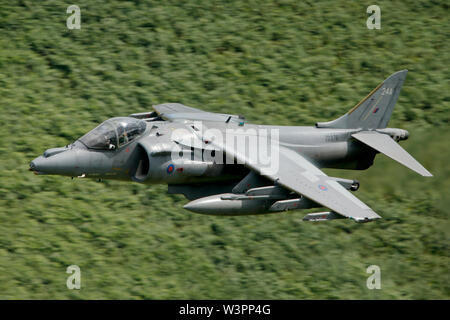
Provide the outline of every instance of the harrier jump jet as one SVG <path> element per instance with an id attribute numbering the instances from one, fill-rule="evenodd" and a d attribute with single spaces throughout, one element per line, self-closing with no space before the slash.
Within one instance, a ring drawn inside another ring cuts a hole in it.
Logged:
<path id="1" fill-rule="evenodd" d="M 303 220 L 314 221 L 349 218 L 357 222 L 368 222 L 381 217 L 351 193 L 359 188 L 359 181 L 327 176 L 320 168 L 334 168 L 364 170 L 370 167 L 377 153 L 382 153 L 424 176 L 433 176 L 396 142 L 409 138 L 406 129 L 386 128 L 407 73 L 403 70 L 393 74 L 378 86 L 348 112 L 336 120 L 317 123 L 313 126 L 267 126 L 247 123 L 242 116 L 208 112 L 176 103 L 166 103 L 153 106 L 153 111 L 109 119 L 71 144 L 65 147 L 49 149 L 30 163 L 30 170 L 38 174 L 56 174 L 70 177 L 125 180 L 148 184 L 167 183 L 169 193 L 182 194 L 191 201 L 183 207 L 197 213 L 217 215 L 242 215 L 281 212 L 290 210 L 326 207 L 328 211 L 307 214 Z"/>

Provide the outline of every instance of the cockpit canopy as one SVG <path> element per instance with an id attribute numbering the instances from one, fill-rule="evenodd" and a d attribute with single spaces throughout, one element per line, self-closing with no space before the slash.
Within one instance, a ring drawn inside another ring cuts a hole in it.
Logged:
<path id="1" fill-rule="evenodd" d="M 112 118 L 105 121 L 97 127 L 80 138 L 79 141 L 88 147 L 93 149 L 110 150 L 116 149 L 140 136 L 146 130 L 146 125 L 145 121 L 139 119 L 128 117 L 115 117 L 117 118 Z"/>

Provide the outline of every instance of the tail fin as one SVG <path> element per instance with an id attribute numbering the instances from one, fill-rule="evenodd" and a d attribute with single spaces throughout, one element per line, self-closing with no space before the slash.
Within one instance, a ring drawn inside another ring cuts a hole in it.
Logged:
<path id="1" fill-rule="evenodd" d="M 362 100 L 346 114 L 335 120 L 327 122 L 320 122 L 316 123 L 316 127 L 323 128 L 360 129 L 373 129 L 386 128 L 397 100 L 407 73 L 407 70 L 402 70 L 393 74 L 380 84 Z"/>

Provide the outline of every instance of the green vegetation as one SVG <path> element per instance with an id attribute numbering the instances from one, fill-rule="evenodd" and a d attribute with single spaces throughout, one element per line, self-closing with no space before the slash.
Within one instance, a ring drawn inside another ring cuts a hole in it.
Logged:
<path id="1" fill-rule="evenodd" d="M 66 29 L 67 3 L 56 1 L 30 1 L 0 1 L 0 294 L 0 298 L 51 299 L 119 299 L 209 298 L 302 299 L 391 299 L 450 299 L 449 262 L 449 128 L 450 111 L 449 68 L 449 9 L 447 1 L 376 1 L 382 11 L 381 30 L 366 29 L 366 8 L 370 3 L 347 1 L 312 1 L 278 0 L 256 1 L 75 1 L 81 9 L 81 30 Z M 166 194 L 166 187 L 109 181 L 101 182 L 34 175 L 27 171 L 29 162 L 48 148 L 66 145 L 109 117 L 147 111 L 153 103 L 178 102 L 207 110 L 246 115 L 251 122 L 293 125 L 307 125 L 332 119 L 347 111 L 391 73 L 406 68 L 410 70 L 390 125 L 410 130 L 411 137 L 403 145 L 436 176 L 430 179 L 423 178 L 379 154 L 373 167 L 364 172 L 328 170 L 336 176 L 360 179 L 362 186 L 357 195 L 385 219 L 363 225 L 344 220 L 321 223 L 302 223 L 303 211 L 274 215 L 227 218 L 192 214 L 182 209 L 185 198 Z M 372 264 L 381 266 L 382 290 L 367 290 L 365 269 Z M 66 289 L 66 266 L 78 264 L 82 272 L 82 290 Z"/>

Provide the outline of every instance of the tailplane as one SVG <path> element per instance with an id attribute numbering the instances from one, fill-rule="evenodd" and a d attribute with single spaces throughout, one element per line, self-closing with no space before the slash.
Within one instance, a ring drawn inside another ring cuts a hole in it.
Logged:
<path id="1" fill-rule="evenodd" d="M 405 150 L 392 138 L 391 138 L 389 134 L 385 134 L 382 129 L 380 132 L 374 131 L 363 131 L 353 134 L 352 133 L 352 137 L 369 146 L 379 152 L 384 154 L 394 160 L 423 176 L 430 177 L 433 175 L 426 169 Z M 398 129 L 391 129 L 394 130 L 400 130 Z"/>
<path id="2" fill-rule="evenodd" d="M 358 129 L 379 129 L 386 128 L 397 100 L 407 73 L 407 70 L 402 70 L 393 74 L 380 84 L 362 100 L 346 114 L 335 120 L 327 122 L 320 122 L 316 123 L 316 127 L 321 128 Z"/>

